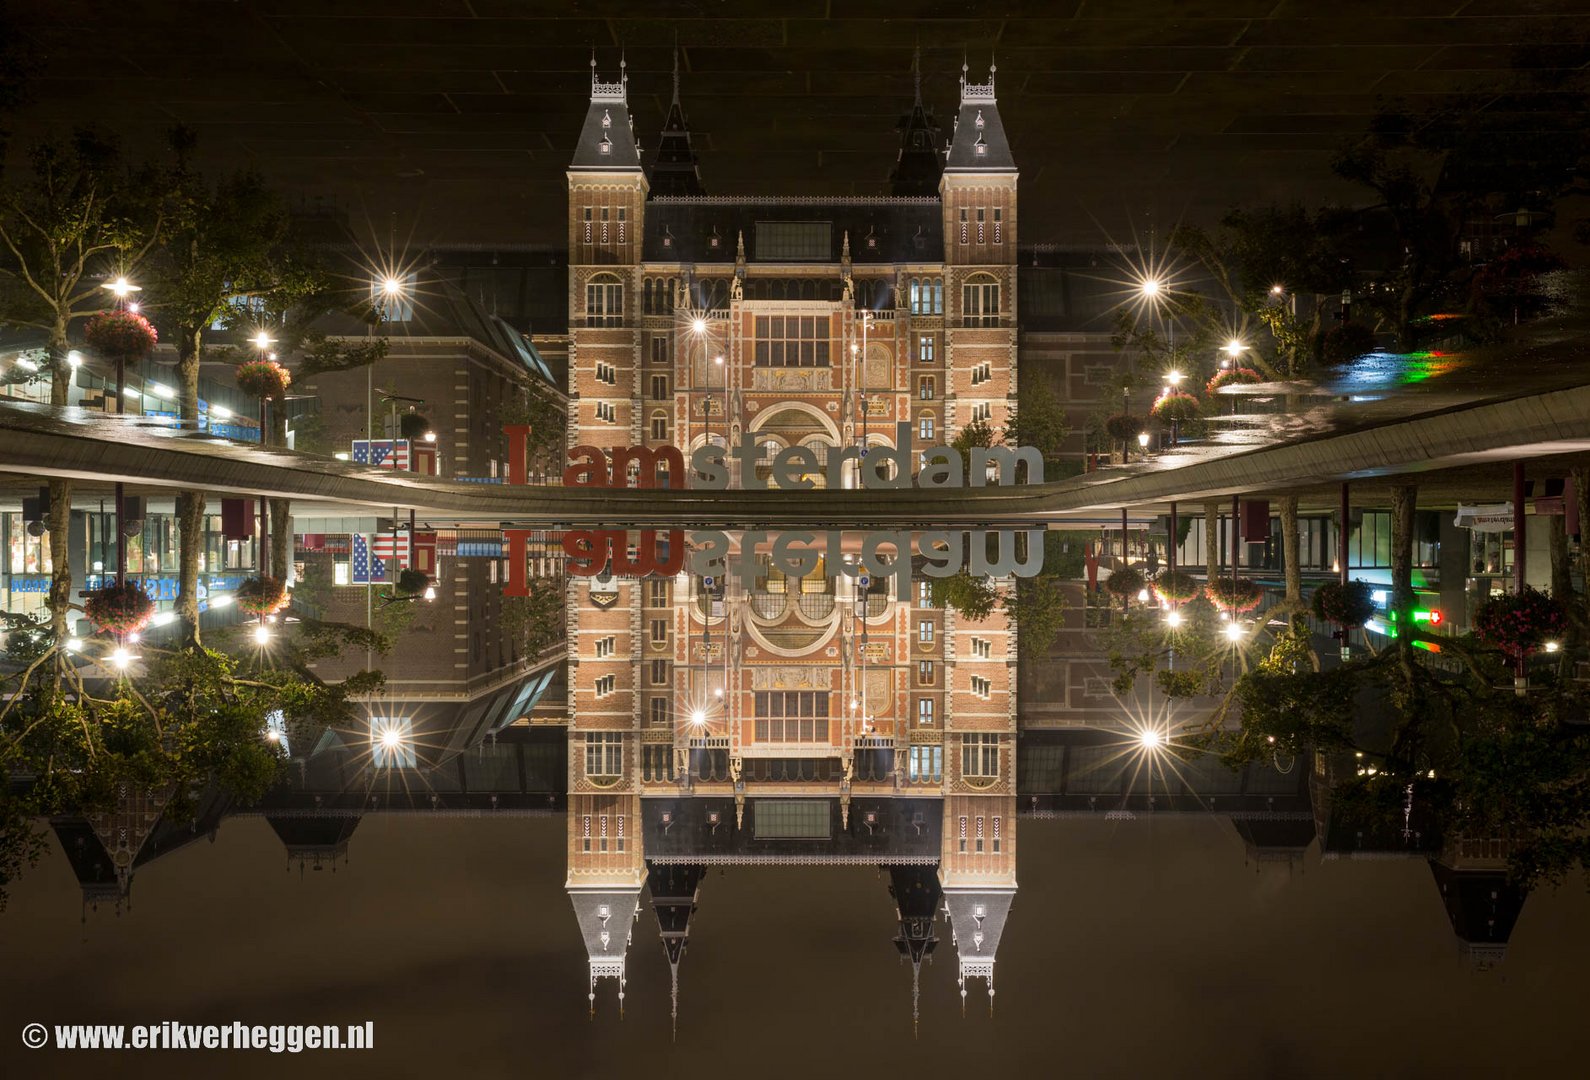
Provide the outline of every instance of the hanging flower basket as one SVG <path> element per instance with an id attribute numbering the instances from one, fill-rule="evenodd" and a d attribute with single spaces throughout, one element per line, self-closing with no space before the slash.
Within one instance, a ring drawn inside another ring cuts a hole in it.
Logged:
<path id="1" fill-rule="evenodd" d="M 1567 617 L 1563 604 L 1530 586 L 1521 591 L 1491 597 L 1480 606 L 1475 617 L 1475 627 L 1479 636 L 1511 657 L 1519 658 L 1529 655 L 1548 641 L 1559 638 L 1566 631 Z"/>
<path id="2" fill-rule="evenodd" d="M 1205 595 L 1219 609 L 1235 613 L 1249 612 L 1258 607 L 1264 596 L 1264 588 L 1255 582 L 1245 579 L 1239 579 L 1234 582 L 1227 578 L 1220 578 L 1207 584 L 1204 589 Z"/>
<path id="3" fill-rule="evenodd" d="M 1221 388 L 1228 386 L 1257 384 L 1263 381 L 1263 376 L 1254 369 L 1246 367 L 1233 367 L 1224 369 L 1218 372 L 1209 380 L 1206 389 L 1209 394 L 1217 393 Z"/>
<path id="4" fill-rule="evenodd" d="M 242 391 L 259 398 L 281 398 L 291 384 L 291 374 L 278 362 L 270 360 L 254 360 L 238 365 L 235 374 L 236 383 Z"/>
<path id="5" fill-rule="evenodd" d="M 238 607 L 249 614 L 261 616 L 272 615 L 286 607 L 290 599 L 284 584 L 280 580 L 267 576 L 247 578 L 238 588 L 235 597 Z"/>
<path id="6" fill-rule="evenodd" d="M 1105 429 L 1110 438 L 1117 441 L 1133 441 L 1145 429 L 1144 419 L 1126 414 L 1117 414 L 1109 417 L 1105 422 Z"/>
<path id="7" fill-rule="evenodd" d="M 1113 594 L 1124 599 L 1134 599 L 1147 585 L 1145 576 L 1139 568 L 1127 566 L 1115 569 L 1104 583 L 1104 587 Z"/>
<path id="8" fill-rule="evenodd" d="M 159 340 L 155 328 L 142 315 L 126 310 L 103 312 L 91 318 L 85 327 L 85 339 L 90 346 L 103 355 L 113 359 L 119 357 L 129 360 L 139 359 L 149 354 Z"/>
<path id="9" fill-rule="evenodd" d="M 1315 616 L 1324 621 L 1348 627 L 1362 627 L 1376 611 L 1369 584 L 1360 580 L 1352 580 L 1344 586 L 1338 581 L 1324 582 L 1315 589 L 1311 599 L 1311 608 Z"/>
<path id="10" fill-rule="evenodd" d="M 1153 588 L 1163 600 L 1179 604 L 1189 602 L 1197 598 L 1202 589 L 1201 583 L 1190 574 L 1179 570 L 1166 570 L 1154 581 Z"/>
<path id="11" fill-rule="evenodd" d="M 154 613 L 154 603 L 136 583 L 128 582 L 123 585 L 113 584 L 89 593 L 84 602 L 84 612 L 89 621 L 100 630 L 120 634 L 138 632 L 149 622 Z"/>
<path id="12" fill-rule="evenodd" d="M 1154 402 L 1151 411 L 1156 418 L 1166 421 L 1182 421 L 1192 419 L 1201 415 L 1201 405 L 1197 398 L 1192 395 L 1182 391 L 1173 390 L 1163 394 Z"/>
<path id="13" fill-rule="evenodd" d="M 422 593 L 430 584 L 430 577 L 422 571 L 414 569 L 404 569 L 397 577 L 396 586 L 399 593 L 405 595 L 414 595 Z"/>

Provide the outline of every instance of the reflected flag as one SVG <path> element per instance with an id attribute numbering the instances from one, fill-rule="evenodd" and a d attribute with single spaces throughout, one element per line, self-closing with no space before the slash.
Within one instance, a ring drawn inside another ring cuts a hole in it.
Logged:
<path id="1" fill-rule="evenodd" d="M 406 531 L 402 531 L 394 535 L 392 532 L 384 532 L 374 535 L 372 546 L 373 554 L 390 565 L 394 563 L 400 569 L 408 567 L 409 539 Z"/>
<path id="2" fill-rule="evenodd" d="M 377 467 L 405 471 L 409 470 L 409 442 L 405 439 L 389 440 L 355 440 L 352 444 L 352 462 L 358 464 L 373 465 Z"/>
<path id="3" fill-rule="evenodd" d="M 350 581 L 356 585 L 365 585 L 385 582 L 387 578 L 385 562 L 373 552 L 368 538 L 361 534 L 353 534 L 351 538 L 351 566 Z"/>

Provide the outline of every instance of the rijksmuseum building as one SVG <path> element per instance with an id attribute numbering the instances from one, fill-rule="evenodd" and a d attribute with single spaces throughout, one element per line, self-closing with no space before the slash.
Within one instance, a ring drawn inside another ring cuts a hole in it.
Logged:
<path id="1" fill-rule="evenodd" d="M 918 973 L 946 914 L 963 995 L 970 980 L 993 985 L 996 948 L 1016 890 L 1014 635 L 1000 614 L 976 623 L 933 605 L 927 579 L 867 581 L 852 571 L 860 537 L 844 537 L 842 559 L 793 579 L 764 563 L 748 584 L 739 574 L 577 578 L 570 584 L 568 888 L 588 951 L 593 1009 L 606 978 L 623 993 L 627 947 L 647 887 L 676 977 L 699 882 L 708 866 L 810 864 L 888 867 L 900 922 L 896 945 Z M 696 447 L 754 440 L 765 462 L 784 448 L 811 446 L 819 463 L 843 449 L 940 447 L 971 421 L 1005 424 L 1016 393 L 1017 168 L 998 112 L 995 83 L 963 79 L 949 143 L 918 95 L 905 119 L 888 196 L 823 198 L 708 195 L 677 91 L 654 150 L 644 153 L 628 107 L 626 76 L 603 82 L 594 67 L 590 105 L 569 170 L 569 445 L 675 447 L 687 462 Z M 833 475 L 854 487 L 854 468 Z"/>

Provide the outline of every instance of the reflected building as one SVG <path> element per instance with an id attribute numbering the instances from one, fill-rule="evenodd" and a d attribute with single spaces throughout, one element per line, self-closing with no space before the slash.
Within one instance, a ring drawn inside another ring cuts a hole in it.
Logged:
<path id="1" fill-rule="evenodd" d="M 756 568 L 748 587 L 736 573 L 720 581 L 682 571 L 672 576 L 571 578 L 569 869 L 567 885 L 588 952 L 591 1004 L 606 978 L 624 995 L 632 923 L 648 887 L 676 987 L 702 873 L 711 866 L 875 866 L 887 869 L 898 916 L 897 947 L 913 968 L 913 983 L 938 942 L 937 916 L 944 914 L 963 998 L 976 983 L 993 995 L 996 953 L 1017 885 L 1013 634 L 1001 612 L 977 621 L 933 605 L 928 578 L 913 578 L 901 593 L 895 575 L 863 582 L 854 560 L 861 538 L 846 535 L 838 563 L 796 578 L 736 547 Z"/>

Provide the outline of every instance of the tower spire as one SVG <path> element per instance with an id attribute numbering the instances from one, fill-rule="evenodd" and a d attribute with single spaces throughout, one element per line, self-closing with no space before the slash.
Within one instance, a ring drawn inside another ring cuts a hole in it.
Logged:
<path id="1" fill-rule="evenodd" d="M 707 194 L 699 176 L 698 160 L 681 102 L 680 56 L 676 38 L 673 55 L 672 96 L 656 154 L 651 160 L 648 176 L 651 194 L 655 196 L 698 196 Z"/>

